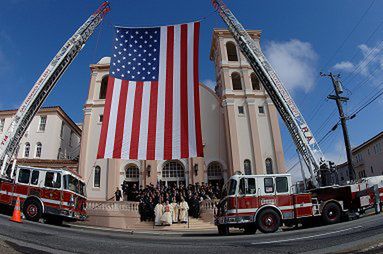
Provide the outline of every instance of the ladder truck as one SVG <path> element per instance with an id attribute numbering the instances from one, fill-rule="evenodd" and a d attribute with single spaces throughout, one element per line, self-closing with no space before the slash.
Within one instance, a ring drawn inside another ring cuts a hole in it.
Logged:
<path id="1" fill-rule="evenodd" d="M 375 208 L 376 213 L 380 212 L 383 201 L 383 176 L 366 178 L 358 183 L 354 183 L 344 186 L 320 186 L 321 172 L 330 169 L 330 162 L 326 161 L 321 150 L 304 118 L 290 95 L 260 49 L 227 6 L 220 0 L 212 0 L 213 5 L 227 26 L 238 46 L 252 68 L 276 107 L 289 132 L 298 151 L 308 168 L 310 175 L 311 187 L 304 193 L 300 193 L 294 188 L 289 174 L 256 175 L 247 175 L 237 174 L 233 176 L 225 183 L 220 201 L 217 206 L 217 210 L 215 214 L 215 222 L 221 235 L 228 235 L 230 227 L 244 228 L 245 233 L 254 233 L 258 228 L 261 232 L 268 233 L 275 232 L 283 224 L 287 226 L 316 221 L 321 221 L 327 224 L 340 222 L 342 219 L 357 216 L 370 208 Z"/>
<path id="2" fill-rule="evenodd" d="M 0 140 L 0 162 L 1 168 L 0 173 L 0 177 L 7 177 L 5 173 L 10 165 L 13 156 L 20 141 L 32 120 L 42 105 L 45 100 L 65 71 L 84 46 L 86 42 L 109 11 L 110 7 L 108 2 L 104 2 L 84 23 L 63 46 L 52 60 L 38 79 L 19 108 L 7 130 Z M 14 172 L 16 160 L 13 160 L 12 170 Z M 12 176 L 13 172 L 9 175 Z"/>
<path id="3" fill-rule="evenodd" d="M 5 134 L 0 139 L 0 204 L 11 207 L 15 206 L 17 197 L 20 198 L 21 206 L 23 213 L 28 220 L 35 221 L 39 221 L 42 217 L 47 223 L 60 224 L 64 221 L 86 220 L 86 202 L 85 183 L 77 173 L 67 169 L 56 169 L 36 168 L 16 165 L 16 158 L 13 157 L 17 147 L 27 128 L 49 94 L 57 83 L 60 78 L 78 54 L 110 9 L 109 2 L 104 2 L 80 27 L 74 34 L 64 45 L 49 64 L 32 88 L 18 110 Z"/>

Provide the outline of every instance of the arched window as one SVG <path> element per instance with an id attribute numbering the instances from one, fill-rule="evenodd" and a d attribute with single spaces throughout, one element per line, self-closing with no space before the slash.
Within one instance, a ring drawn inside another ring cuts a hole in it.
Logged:
<path id="1" fill-rule="evenodd" d="M 244 169 L 245 175 L 250 175 L 252 174 L 251 163 L 249 159 L 245 159 L 247 160 L 244 160 Z"/>
<path id="2" fill-rule="evenodd" d="M 37 158 L 41 158 L 42 150 L 42 145 L 39 141 L 36 146 L 36 150 L 35 157 Z"/>
<path id="3" fill-rule="evenodd" d="M 101 168 L 98 166 L 96 166 L 94 172 L 94 187 L 100 187 L 101 172 Z"/>
<path id="4" fill-rule="evenodd" d="M 28 141 L 25 145 L 24 152 L 24 157 L 27 158 L 29 157 L 30 151 L 30 144 Z"/>
<path id="5" fill-rule="evenodd" d="M 217 180 L 222 179 L 222 168 L 220 163 L 218 162 L 211 162 L 208 166 L 207 172 L 208 178 L 208 180 Z"/>
<path id="6" fill-rule="evenodd" d="M 162 171 L 162 177 L 167 178 L 184 178 L 185 174 L 184 172 L 184 168 L 181 162 L 177 161 L 173 160 L 175 161 L 168 161 L 164 163 Z"/>
<path id="7" fill-rule="evenodd" d="M 265 161 L 266 171 L 267 174 L 273 174 L 273 169 L 272 160 L 271 158 L 267 158 Z"/>
<path id="8" fill-rule="evenodd" d="M 110 76 L 106 75 L 102 78 L 100 89 L 99 98 L 100 99 L 105 99 L 106 97 L 107 89 L 108 81 L 108 77 Z"/>
<path id="9" fill-rule="evenodd" d="M 138 181 L 139 177 L 139 169 L 136 165 L 132 164 L 131 165 L 127 165 L 125 169 L 125 176 L 128 181 Z"/>
<path id="10" fill-rule="evenodd" d="M 252 89 L 255 90 L 260 90 L 260 83 L 255 73 L 252 73 L 251 75 L 251 79 Z"/>
<path id="11" fill-rule="evenodd" d="M 234 71 L 231 75 L 232 83 L 233 90 L 242 90 L 241 77 L 239 73 L 235 72 Z"/>
<path id="12" fill-rule="evenodd" d="M 232 42 L 227 42 L 226 45 L 227 53 L 228 57 L 228 61 L 238 61 L 237 49 L 236 48 L 235 44 Z"/>

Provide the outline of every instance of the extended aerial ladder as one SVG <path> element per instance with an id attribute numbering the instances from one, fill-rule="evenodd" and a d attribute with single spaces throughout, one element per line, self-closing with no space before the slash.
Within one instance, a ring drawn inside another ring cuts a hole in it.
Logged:
<path id="1" fill-rule="evenodd" d="M 227 25 L 233 37 L 236 41 L 241 51 L 249 63 L 275 105 L 282 119 L 285 123 L 289 132 L 298 151 L 301 155 L 304 161 L 307 166 L 311 176 L 311 180 L 314 186 L 318 186 L 317 174 L 322 168 L 327 168 L 327 164 L 324 158 L 323 154 L 310 129 L 292 98 L 260 49 L 222 0 L 211 0 L 214 6 L 223 20 Z"/>
<path id="2" fill-rule="evenodd" d="M 83 47 L 96 28 L 101 22 L 110 9 L 109 2 L 104 2 L 85 22 L 64 45 L 49 64 L 32 88 L 15 115 L 9 127 L 0 140 L 0 164 L 1 166 L 0 177 L 5 177 L 5 171 L 9 165 L 20 141 L 32 120 L 49 94 L 65 71 Z M 14 169 L 15 163 L 13 163 L 12 172 Z"/>

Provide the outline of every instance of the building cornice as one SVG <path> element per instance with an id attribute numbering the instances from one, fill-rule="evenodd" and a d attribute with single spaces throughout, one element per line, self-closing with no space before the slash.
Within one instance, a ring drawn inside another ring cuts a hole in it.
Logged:
<path id="1" fill-rule="evenodd" d="M 38 111 L 36 115 L 42 115 L 50 113 L 56 113 L 71 127 L 73 131 L 79 135 L 81 138 L 82 131 L 77 125 L 66 113 L 60 106 L 52 106 L 50 107 L 43 107 Z M 13 110 L 4 110 L 0 111 L 0 116 L 7 117 L 12 117 L 16 114 L 17 110 L 15 109 L 11 109 Z"/>

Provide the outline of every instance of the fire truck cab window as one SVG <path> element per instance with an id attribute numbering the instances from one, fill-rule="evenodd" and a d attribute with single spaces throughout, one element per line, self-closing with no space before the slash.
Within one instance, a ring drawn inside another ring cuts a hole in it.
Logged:
<path id="1" fill-rule="evenodd" d="M 236 193 L 237 181 L 235 179 L 231 179 L 229 183 L 229 188 L 228 195 L 234 195 Z"/>
<path id="2" fill-rule="evenodd" d="M 78 179 L 77 179 L 71 175 L 64 175 L 64 189 L 70 190 L 76 193 L 79 193 L 79 183 Z"/>
<path id="3" fill-rule="evenodd" d="M 277 193 L 283 193 L 288 192 L 288 184 L 287 177 L 276 177 L 276 189 Z"/>
<path id="4" fill-rule="evenodd" d="M 85 196 L 86 196 L 86 187 L 84 183 L 82 182 L 80 182 L 79 187 L 79 194 Z"/>
<path id="5" fill-rule="evenodd" d="M 251 194 L 250 195 L 257 193 L 256 192 L 255 178 L 242 178 L 241 180 L 240 178 L 239 189 L 239 195 Z"/>
<path id="6" fill-rule="evenodd" d="M 54 188 L 60 188 L 61 186 L 61 174 L 59 173 L 50 172 L 46 172 L 45 179 L 45 187 Z"/>
<path id="7" fill-rule="evenodd" d="M 264 178 L 264 187 L 265 193 L 273 193 L 274 191 L 274 183 L 273 178 Z"/>
<path id="8" fill-rule="evenodd" d="M 245 178 L 241 178 L 240 181 L 239 185 L 239 189 L 238 194 L 241 195 L 245 195 L 246 193 L 246 180 Z"/>
<path id="9" fill-rule="evenodd" d="M 255 178 L 248 178 L 247 181 L 248 181 L 247 194 L 256 194 L 256 183 Z"/>
<path id="10" fill-rule="evenodd" d="M 18 181 L 20 183 L 29 184 L 30 174 L 30 170 L 28 169 L 23 169 L 23 168 L 19 170 Z"/>
<path id="11" fill-rule="evenodd" d="M 31 180 L 31 184 L 34 185 L 38 185 L 39 175 L 39 171 L 35 170 L 33 170 Z"/>

